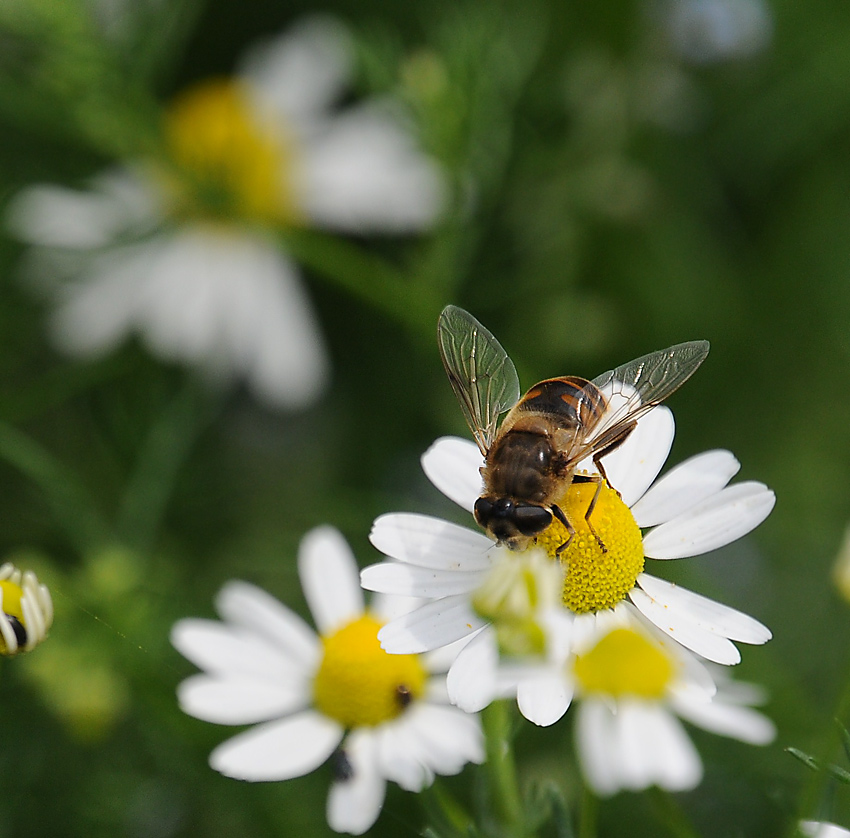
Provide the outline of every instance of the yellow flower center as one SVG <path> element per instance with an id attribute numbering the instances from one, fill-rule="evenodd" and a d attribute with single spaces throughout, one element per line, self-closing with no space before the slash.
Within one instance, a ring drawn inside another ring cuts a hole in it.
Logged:
<path id="1" fill-rule="evenodd" d="M 23 614 L 22 603 L 23 591 L 21 587 L 8 579 L 0 580 L 0 591 L 2 591 L 2 612 L 9 617 L 16 619 L 19 623 L 25 630 L 25 623 Z M 0 633 L 0 654 L 6 654 L 9 648 Z"/>
<path id="2" fill-rule="evenodd" d="M 551 558 L 558 557 L 565 569 L 562 599 L 565 606 L 575 613 L 595 612 L 612 607 L 624 599 L 635 583 L 644 566 L 642 535 L 630 511 L 617 492 L 605 483 L 577 482 L 571 484 L 558 504 L 575 531 L 571 541 L 568 529 L 556 519 L 537 539 L 537 544 L 543 547 Z M 599 486 L 599 493 L 588 522 L 586 514 Z M 558 549 L 568 541 L 569 545 L 557 553 Z"/>
<path id="3" fill-rule="evenodd" d="M 619 698 L 627 695 L 655 699 L 663 697 L 674 675 L 675 668 L 673 662 L 660 647 L 638 632 L 623 628 L 613 630 L 602 638 L 590 651 L 577 657 L 573 665 L 576 678 L 586 693 L 598 693 Z"/>
<path id="4" fill-rule="evenodd" d="M 202 82 L 181 93 L 167 109 L 164 128 L 166 141 L 173 161 L 181 171 L 180 184 L 171 182 L 179 202 L 198 212 L 198 205 L 215 217 L 240 217 L 255 221 L 273 223 L 295 223 L 301 218 L 294 197 L 291 144 L 279 127 L 262 118 L 244 85 L 234 80 L 216 79 Z"/>
<path id="5" fill-rule="evenodd" d="M 315 705 L 324 714 L 338 721 L 347 728 L 377 725 L 397 717 L 412 702 L 424 694 L 427 674 L 417 655 L 392 655 L 381 649 L 377 636 L 382 624 L 369 615 L 364 615 L 323 639 L 323 657 L 313 685 Z"/>

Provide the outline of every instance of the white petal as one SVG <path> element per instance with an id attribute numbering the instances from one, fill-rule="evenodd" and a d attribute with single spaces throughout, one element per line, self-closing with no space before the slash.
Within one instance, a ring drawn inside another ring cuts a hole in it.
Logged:
<path id="1" fill-rule="evenodd" d="M 647 594 L 665 605 L 671 610 L 675 610 L 686 615 L 689 619 L 706 629 L 737 641 L 759 645 L 768 641 L 772 636 L 770 630 L 761 623 L 748 615 L 670 582 L 642 573 L 638 578 L 638 584 Z"/>
<path id="2" fill-rule="evenodd" d="M 341 93 L 350 73 L 351 58 L 349 37 L 341 23 L 330 16 L 313 15 L 298 22 L 283 34 L 250 50 L 240 64 L 239 74 L 248 82 L 263 108 L 286 122 L 293 121 L 296 130 L 305 128 L 316 119 L 320 111 L 326 110 Z"/>
<path id="3" fill-rule="evenodd" d="M 411 133 L 407 131 L 388 103 L 369 102 L 350 108 L 326 124 L 322 132 L 311 137 L 309 142 L 301 151 L 300 169 L 302 201 L 306 212 L 317 225 L 342 232 L 357 233 L 381 232 L 406 233 L 420 230 L 432 225 L 444 203 L 445 189 L 442 176 L 436 164 L 417 149 Z"/>
<path id="4" fill-rule="evenodd" d="M 329 757 L 342 739 L 343 729 L 338 723 L 315 711 L 310 710 L 287 718 L 259 725 L 226 741 L 215 749 L 210 756 L 210 764 L 214 769 L 227 776 L 249 781 L 279 781 L 303 775 L 315 769 Z"/>
<path id="5" fill-rule="evenodd" d="M 626 505 L 631 507 L 644 493 L 655 479 L 667 458 L 675 435 L 675 425 L 672 412 L 664 406 L 657 406 L 639 420 L 637 426 L 622 445 L 602 460 L 609 483 L 617 489 Z"/>
<path id="6" fill-rule="evenodd" d="M 776 735 L 776 728 L 772 721 L 759 712 L 749 707 L 727 704 L 719 694 L 716 699 L 710 702 L 690 701 L 674 698 L 673 702 L 677 713 L 686 720 L 699 727 L 716 734 L 731 737 L 755 745 L 765 745 L 773 741 Z"/>
<path id="7" fill-rule="evenodd" d="M 459 773 L 468 762 L 481 763 L 485 758 L 484 739 L 478 717 L 467 713 L 456 707 L 442 706 L 419 702 L 408 715 L 407 723 L 412 727 L 419 742 L 419 754 L 430 770 L 441 775 L 453 775 Z"/>
<path id="8" fill-rule="evenodd" d="M 740 464 L 731 452 L 724 450 L 711 450 L 687 459 L 669 471 L 650 488 L 631 509 L 636 521 L 640 527 L 649 527 L 671 520 L 707 498 L 719 492 L 739 470 Z"/>
<path id="9" fill-rule="evenodd" d="M 384 801 L 386 784 L 378 769 L 376 736 L 372 730 L 360 729 L 354 731 L 345 741 L 343 749 L 352 771 L 350 778 L 335 781 L 331 787 L 327 804 L 328 823 L 333 830 L 358 835 L 362 834 L 373 825 L 380 813 Z"/>
<path id="10" fill-rule="evenodd" d="M 395 559 L 423 567 L 448 570 L 476 571 L 488 569 L 492 563 L 490 551 L 494 546 L 492 541 L 480 533 L 435 517 L 410 513 L 391 513 L 375 519 L 370 537 L 371 542 L 378 550 Z"/>
<path id="11" fill-rule="evenodd" d="M 216 621 L 199 619 L 182 619 L 171 630 L 171 642 L 177 650 L 198 667 L 210 673 L 254 675 L 271 679 L 278 677 L 290 676 L 294 673 L 307 671 L 308 667 L 300 660 L 256 633 L 239 627 L 226 625 Z"/>
<path id="12" fill-rule="evenodd" d="M 420 705 L 417 704 L 400 717 L 377 727 L 375 733 L 377 744 L 377 761 L 378 769 L 382 776 L 398 784 L 407 791 L 418 792 L 433 781 L 434 774 L 426 763 L 426 747 L 415 724 L 409 723 Z"/>
<path id="13" fill-rule="evenodd" d="M 540 726 L 548 726 L 554 724 L 566 713 L 572 699 L 573 687 L 561 671 L 555 671 L 544 677 L 529 678 L 520 681 L 517 690 L 517 700 L 520 711 L 526 719 Z"/>
<path id="14" fill-rule="evenodd" d="M 654 784 L 670 791 L 679 791 L 694 788 L 702 779 L 702 764 L 696 749 L 677 719 L 662 706 L 654 703 L 634 701 L 620 701 L 616 721 L 620 742 L 624 787 L 637 791 Z"/>
<path id="15" fill-rule="evenodd" d="M 75 190 L 63 187 L 41 184 L 29 187 L 16 195 L 7 208 L 6 225 L 12 234 L 24 241 L 40 246 L 86 250 L 100 248 L 109 244 L 126 229 L 151 226 L 156 216 L 152 195 L 145 184 L 123 169 L 104 173 L 94 180 L 90 190 Z"/>
<path id="16" fill-rule="evenodd" d="M 740 660 L 740 653 L 731 641 L 725 637 L 701 626 L 690 619 L 684 614 L 651 597 L 639 588 L 634 588 L 629 594 L 630 599 L 644 616 L 657 627 L 682 645 L 709 660 L 726 665 L 737 664 Z"/>
<path id="17" fill-rule="evenodd" d="M 476 589 L 483 581 L 486 576 L 486 571 L 478 571 L 468 572 L 452 570 L 436 570 L 398 562 L 387 561 L 365 568 L 361 573 L 361 584 L 366 589 L 400 596 L 434 598 L 450 595 L 468 593 Z"/>
<path id="18" fill-rule="evenodd" d="M 497 682 L 499 655 L 495 631 L 488 627 L 470 641 L 458 655 L 447 676 L 447 689 L 450 700 L 465 712 L 472 713 L 480 711 L 498 696 Z"/>
<path id="19" fill-rule="evenodd" d="M 768 516 L 775 503 L 775 494 L 760 482 L 744 482 L 729 486 L 670 521 L 659 526 L 644 536 L 644 550 L 647 557 L 659 559 L 672 559 L 699 555 L 729 544 L 752 530 Z"/>
<path id="20" fill-rule="evenodd" d="M 476 631 L 485 625 L 485 621 L 475 614 L 465 596 L 452 596 L 430 602 L 410 613 L 399 617 L 382 627 L 378 634 L 383 649 L 394 654 L 405 654 L 426 652 L 449 644 Z"/>
<path id="21" fill-rule="evenodd" d="M 600 700 L 586 699 L 579 704 L 576 714 L 575 740 L 582 772 L 588 785 L 600 796 L 610 796 L 621 789 L 617 747 L 614 729 L 614 718 L 609 709 Z"/>
<path id="22" fill-rule="evenodd" d="M 265 591 L 246 582 L 231 580 L 223 586 L 216 598 L 216 609 L 223 618 L 237 625 L 242 626 L 264 638 L 290 656 L 301 662 L 308 668 L 316 664 L 320 654 L 320 643 L 315 633 L 304 620 Z"/>
<path id="23" fill-rule="evenodd" d="M 322 635 L 329 635 L 342 626 L 360 617 L 364 610 L 364 602 L 356 559 L 342 535 L 333 527 L 325 526 L 315 528 L 305 535 L 299 547 L 298 566 L 302 587 L 316 625 Z"/>
<path id="24" fill-rule="evenodd" d="M 231 678 L 213 678 L 203 675 L 197 675 L 184 680 L 178 687 L 178 700 L 182 710 L 193 717 L 217 724 L 250 724 L 288 715 L 309 705 L 310 695 L 307 679 L 248 680 L 235 680 Z"/>
<path id="25" fill-rule="evenodd" d="M 421 464 L 426 475 L 437 488 L 450 499 L 471 513 L 476 500 L 480 497 L 483 491 L 483 484 L 480 469 L 483 465 L 483 458 L 477 446 L 469 440 L 457 437 L 441 437 L 433 443 L 421 458 Z"/>

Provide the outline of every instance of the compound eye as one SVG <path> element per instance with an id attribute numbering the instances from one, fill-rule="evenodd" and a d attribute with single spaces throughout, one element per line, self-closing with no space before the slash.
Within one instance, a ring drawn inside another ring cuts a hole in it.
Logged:
<path id="1" fill-rule="evenodd" d="M 482 527 L 486 528 L 493 516 L 494 512 L 494 503 L 483 497 L 479 497 L 474 504 L 474 516 L 476 520 Z"/>
<path id="2" fill-rule="evenodd" d="M 531 536 L 539 533 L 549 526 L 552 520 L 552 513 L 543 507 L 529 504 L 515 507 L 513 515 L 513 523 L 522 535 Z"/>

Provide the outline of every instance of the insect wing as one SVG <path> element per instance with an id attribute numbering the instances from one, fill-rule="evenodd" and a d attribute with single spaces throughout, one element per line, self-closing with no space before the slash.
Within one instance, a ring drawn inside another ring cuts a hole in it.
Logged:
<path id="1" fill-rule="evenodd" d="M 579 450 L 573 451 L 572 461 L 577 462 L 601 450 L 618 439 L 625 428 L 636 421 L 649 410 L 662 402 L 685 382 L 707 357 L 710 344 L 706 341 L 690 341 L 648 354 L 598 376 L 592 383 L 604 394 L 608 402 L 608 406 L 603 416 Z"/>
<path id="2" fill-rule="evenodd" d="M 494 438 L 499 416 L 517 403 L 520 397 L 519 379 L 514 365 L 503 348 L 493 335 L 469 313 L 457 306 L 447 306 L 441 314 L 438 323 L 438 341 L 441 357 L 452 387 L 457 397 L 469 426 L 482 453 L 486 454 Z"/>

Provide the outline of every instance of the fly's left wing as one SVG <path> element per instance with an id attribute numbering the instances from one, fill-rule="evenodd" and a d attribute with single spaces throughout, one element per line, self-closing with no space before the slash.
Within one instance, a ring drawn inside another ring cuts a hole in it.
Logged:
<path id="1" fill-rule="evenodd" d="M 449 305 L 442 311 L 438 323 L 438 343 L 441 356 L 448 377 L 469 426 L 481 452 L 486 455 L 493 441 L 500 415 L 515 405 L 520 397 L 519 379 L 514 365 L 501 345 L 489 331 L 469 313 L 458 307 Z"/>

